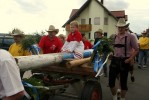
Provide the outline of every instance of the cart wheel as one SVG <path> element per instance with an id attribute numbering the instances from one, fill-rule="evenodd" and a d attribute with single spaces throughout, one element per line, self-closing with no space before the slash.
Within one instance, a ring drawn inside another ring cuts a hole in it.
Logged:
<path id="1" fill-rule="evenodd" d="M 96 81 L 90 81 L 86 82 L 86 83 L 82 91 L 81 98 L 81 100 L 102 100 L 102 91 L 100 83 Z"/>

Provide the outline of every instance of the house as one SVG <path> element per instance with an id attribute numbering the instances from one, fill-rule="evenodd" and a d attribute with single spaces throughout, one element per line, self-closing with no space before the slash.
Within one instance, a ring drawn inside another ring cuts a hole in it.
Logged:
<path id="1" fill-rule="evenodd" d="M 94 40 L 94 32 L 99 29 L 99 28 L 103 30 L 104 34 L 104 35 L 109 37 L 111 34 L 115 33 L 116 29 L 116 27 L 115 26 L 118 20 L 118 18 L 124 17 L 127 21 L 127 16 L 125 15 L 125 11 L 121 10 L 123 11 L 109 11 L 103 4 L 103 0 L 101 0 L 101 2 L 97 0 L 87 0 L 84 4 L 80 9 L 73 9 L 68 20 L 62 27 L 65 27 L 66 31 L 66 34 L 67 36 L 70 30 L 70 26 L 69 25 L 71 21 L 76 20 L 80 23 L 79 28 L 79 29 L 81 33 L 85 33 L 88 39 L 90 39 Z"/>

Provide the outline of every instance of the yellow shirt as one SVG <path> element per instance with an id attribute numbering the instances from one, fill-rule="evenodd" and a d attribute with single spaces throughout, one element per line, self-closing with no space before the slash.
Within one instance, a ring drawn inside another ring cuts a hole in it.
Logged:
<path id="1" fill-rule="evenodd" d="M 149 49 L 149 37 L 140 37 L 139 40 L 140 49 Z"/>
<path id="2" fill-rule="evenodd" d="M 14 43 L 10 46 L 9 51 L 10 52 L 12 56 L 24 56 L 31 55 L 31 53 L 27 50 L 23 50 L 21 44 L 18 44 Z"/>

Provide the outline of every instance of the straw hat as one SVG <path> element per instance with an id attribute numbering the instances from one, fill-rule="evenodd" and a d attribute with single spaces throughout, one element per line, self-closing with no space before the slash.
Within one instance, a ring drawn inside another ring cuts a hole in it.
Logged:
<path id="1" fill-rule="evenodd" d="M 124 18 L 120 18 L 118 21 L 116 26 L 119 27 L 128 27 L 130 23 L 125 24 L 127 23 L 126 22 Z"/>
<path id="2" fill-rule="evenodd" d="M 101 29 L 97 29 L 99 30 L 95 31 L 95 33 L 99 33 L 103 34 L 103 30 Z"/>
<path id="3" fill-rule="evenodd" d="M 46 31 L 49 32 L 56 32 L 56 35 L 59 31 L 59 29 L 54 29 L 56 28 L 52 25 L 50 25 L 48 30 Z"/>
<path id="4" fill-rule="evenodd" d="M 145 31 L 143 31 L 142 34 L 147 34 L 147 32 Z"/>
<path id="5" fill-rule="evenodd" d="M 13 29 L 11 33 L 10 34 L 10 35 L 15 36 L 19 35 L 20 36 L 24 37 L 24 32 L 19 29 L 15 28 L 17 29 Z"/>

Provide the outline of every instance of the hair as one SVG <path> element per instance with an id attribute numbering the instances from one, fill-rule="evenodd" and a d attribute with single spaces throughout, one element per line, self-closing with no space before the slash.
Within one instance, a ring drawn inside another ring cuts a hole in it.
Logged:
<path id="1" fill-rule="evenodd" d="M 58 37 L 65 39 L 65 36 L 62 34 L 61 33 Z"/>
<path id="2" fill-rule="evenodd" d="M 81 34 L 83 38 L 85 35 L 84 33 Z"/>
<path id="3" fill-rule="evenodd" d="M 78 21 L 73 21 L 69 24 L 72 25 L 73 25 L 77 27 L 78 29 L 79 25 Z"/>

